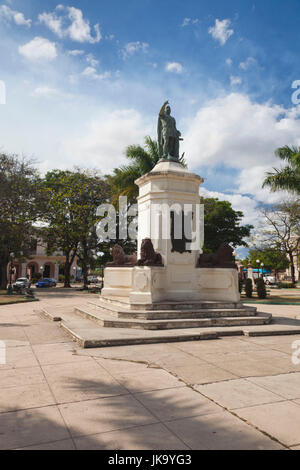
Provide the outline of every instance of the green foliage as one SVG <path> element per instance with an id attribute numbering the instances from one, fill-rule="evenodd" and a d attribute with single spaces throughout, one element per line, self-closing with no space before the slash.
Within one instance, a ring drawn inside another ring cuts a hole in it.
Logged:
<path id="1" fill-rule="evenodd" d="M 42 275 L 42 274 L 38 272 L 34 272 L 36 273 L 33 273 L 32 278 L 31 280 L 32 284 L 36 284 L 39 280 L 41 280 L 43 276 Z"/>
<path id="2" fill-rule="evenodd" d="M 251 225 L 241 226 L 240 223 L 244 214 L 239 211 L 235 211 L 232 207 L 231 203 L 227 201 L 221 201 L 217 199 L 209 198 L 201 198 L 201 203 L 204 204 L 205 218 L 205 242 L 204 251 L 209 252 L 216 252 L 222 243 L 227 242 L 234 246 L 248 246 L 244 239 L 249 237 L 251 229 L 254 228 Z"/>
<path id="3" fill-rule="evenodd" d="M 279 249 L 267 247 L 266 248 L 256 249 L 250 249 L 249 252 L 250 259 L 252 266 L 256 267 L 256 261 L 259 260 L 264 264 L 265 269 L 273 270 L 277 272 L 281 270 L 285 270 L 289 267 L 290 263 L 287 257 L 285 252 Z"/>
<path id="4" fill-rule="evenodd" d="M 265 284 L 263 279 L 262 278 L 258 278 L 256 284 L 257 294 L 260 300 L 261 299 L 266 299 L 267 297 L 267 292 Z"/>
<path id="5" fill-rule="evenodd" d="M 294 289 L 296 288 L 296 284 L 288 282 L 282 282 L 278 283 L 278 288 L 281 289 Z"/>
<path id="6" fill-rule="evenodd" d="M 274 172 L 267 173 L 265 180 L 262 187 L 269 187 L 273 193 L 274 192 L 282 190 L 286 190 L 300 195 L 300 148 L 294 147 L 284 146 L 286 147 L 279 148 L 275 151 L 275 155 L 282 161 L 286 162 L 287 164 L 284 168 L 278 169 L 274 168 Z"/>
<path id="7" fill-rule="evenodd" d="M 35 232 L 34 223 L 39 217 L 43 208 L 43 193 L 41 189 L 40 179 L 37 171 L 29 160 L 19 158 L 15 155 L 0 154 L 0 263 L 0 288 L 6 289 L 7 279 L 6 271 L 8 263 L 10 259 L 10 253 L 14 253 L 14 258 L 21 260 L 29 256 L 33 237 Z"/>
<path id="8" fill-rule="evenodd" d="M 109 194 L 107 185 L 100 176 L 90 172 L 82 170 L 68 171 L 56 170 L 47 173 L 43 184 L 48 196 L 48 209 L 43 217 L 48 226 L 45 230 L 45 235 L 48 242 L 48 250 L 49 254 L 54 251 L 59 250 L 63 252 L 65 257 L 65 267 L 64 271 L 65 279 L 65 287 L 70 287 L 70 270 L 76 255 L 79 259 L 79 263 L 83 270 L 83 274 L 86 279 L 89 266 L 92 262 L 97 245 L 97 239 L 95 233 L 95 225 L 99 219 L 96 213 L 98 206 L 107 201 Z"/>
<path id="9" fill-rule="evenodd" d="M 246 279 L 245 283 L 245 287 L 246 297 L 248 298 L 252 298 L 253 294 L 253 287 L 252 280 L 250 279 Z"/>

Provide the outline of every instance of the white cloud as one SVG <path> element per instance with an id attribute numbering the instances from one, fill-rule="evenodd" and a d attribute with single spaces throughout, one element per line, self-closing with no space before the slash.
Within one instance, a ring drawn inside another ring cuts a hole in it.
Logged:
<path id="1" fill-rule="evenodd" d="M 94 58 L 93 54 L 89 54 L 86 56 L 86 60 L 91 66 L 92 67 L 96 67 L 99 63 L 99 61 L 98 60 Z"/>
<path id="2" fill-rule="evenodd" d="M 96 43 L 101 40 L 101 34 L 100 29 L 98 24 L 95 25 L 94 28 L 96 35 L 95 37 L 92 37 L 91 32 L 91 28 L 88 20 L 84 20 L 82 11 L 73 7 L 67 7 L 69 18 L 72 22 L 68 30 L 71 39 L 83 43 L 83 42 Z"/>
<path id="3" fill-rule="evenodd" d="M 256 59 L 255 59 L 252 57 L 248 57 L 246 60 L 246 61 L 240 63 L 239 66 L 242 70 L 246 71 L 249 67 L 256 65 L 257 63 Z"/>
<path id="4" fill-rule="evenodd" d="M 68 51 L 68 54 L 72 56 L 79 56 L 84 54 L 85 53 L 84 50 L 72 50 Z"/>
<path id="5" fill-rule="evenodd" d="M 33 20 L 29 19 L 25 19 L 25 17 L 23 13 L 16 11 L 12 10 L 11 8 L 6 5 L 1 5 L 0 10 L 0 16 L 8 21 L 13 21 L 18 25 L 30 27 Z"/>
<path id="6" fill-rule="evenodd" d="M 226 61 L 226 66 L 227 64 L 230 68 L 232 66 L 233 62 L 231 58 L 227 58 Z"/>
<path id="7" fill-rule="evenodd" d="M 127 146 L 134 143 L 142 144 L 145 135 L 150 134 L 152 130 L 137 111 L 131 109 L 127 110 L 117 110 L 113 112 L 102 113 L 103 115 L 89 124 L 85 135 L 64 141 L 61 148 L 61 154 L 73 164 L 83 164 L 86 166 L 98 167 L 105 173 L 125 163 L 124 151 Z"/>
<path id="8" fill-rule="evenodd" d="M 300 145 L 299 125 L 300 107 L 288 109 L 269 103 L 262 104 L 251 102 L 248 96 L 237 93 L 233 93 L 209 102 L 199 110 L 184 136 L 184 141 L 183 145 L 189 165 L 193 168 L 198 168 L 202 165 L 213 167 L 223 164 L 227 166 L 241 171 L 240 175 L 236 182 L 239 187 L 238 191 L 244 194 L 252 194 L 261 200 L 272 202 L 273 198 L 267 190 L 261 191 L 261 185 L 265 172 L 275 166 L 280 166 L 280 162 L 274 155 L 275 149 L 285 145 Z"/>
<path id="9" fill-rule="evenodd" d="M 219 41 L 222 46 L 224 46 L 229 38 L 234 34 L 234 30 L 230 28 L 231 22 L 229 19 L 225 19 L 221 21 L 217 19 L 216 19 L 214 27 L 210 27 L 208 31 L 215 40 Z"/>
<path id="10" fill-rule="evenodd" d="M 137 41 L 135 42 L 131 42 L 126 44 L 121 52 L 122 52 L 123 59 L 125 59 L 133 55 L 138 52 L 140 52 L 147 53 L 149 46 L 149 44 L 144 42 Z"/>
<path id="11" fill-rule="evenodd" d="M 54 12 L 50 13 L 49 13 L 43 12 L 45 13 L 39 14 L 38 19 L 40 23 L 44 23 L 50 30 L 56 34 L 61 38 L 64 36 L 62 17 L 58 17 Z"/>
<path id="12" fill-rule="evenodd" d="M 241 77 L 237 76 L 231 76 L 230 78 L 230 82 L 232 86 L 238 85 L 242 84 L 242 80 Z"/>
<path id="13" fill-rule="evenodd" d="M 165 69 L 166 71 L 179 74 L 183 72 L 183 67 L 180 63 L 176 62 L 168 62 L 166 65 Z"/>
<path id="14" fill-rule="evenodd" d="M 227 201 L 231 203 L 234 210 L 243 212 L 244 216 L 242 222 L 242 224 L 256 225 L 257 221 L 258 213 L 258 204 L 255 200 L 250 197 L 239 194 L 230 194 L 214 191 L 209 191 L 204 188 L 206 187 L 200 187 L 200 195 L 207 198 L 216 198 L 220 200 Z"/>
<path id="15" fill-rule="evenodd" d="M 49 61 L 54 60 L 57 56 L 56 46 L 55 43 L 49 41 L 48 39 L 40 37 L 36 37 L 26 44 L 18 48 L 20 54 L 25 58 L 31 61 L 41 61 L 39 60 Z"/>
<path id="16" fill-rule="evenodd" d="M 84 19 L 82 10 L 72 7 L 65 7 L 62 5 L 58 5 L 54 12 L 40 14 L 38 18 L 40 23 L 44 23 L 49 29 L 61 38 L 68 37 L 74 41 L 82 43 L 86 42 L 91 44 L 98 43 L 101 39 L 101 33 L 99 24 L 95 24 L 93 28 L 94 30 L 94 36 L 92 33 L 92 29 L 89 20 Z M 68 26 L 65 24 L 68 23 Z"/>
<path id="17" fill-rule="evenodd" d="M 46 86 L 40 86 L 42 87 L 37 87 L 32 94 L 37 97 L 51 97 L 60 95 L 60 93 L 57 89 Z"/>
<path id="18" fill-rule="evenodd" d="M 82 75 L 93 79 L 96 80 L 101 80 L 105 79 L 110 78 L 111 74 L 109 71 L 106 71 L 102 74 L 98 74 L 98 73 L 95 67 L 90 66 L 86 68 L 83 70 Z"/>
<path id="19" fill-rule="evenodd" d="M 256 200 L 265 203 L 270 204 L 280 203 L 283 199 L 287 199 L 289 195 L 287 192 L 283 191 L 272 193 L 266 188 L 263 189 L 262 186 L 266 173 L 271 170 L 270 166 L 264 165 L 257 165 L 241 171 L 237 179 L 238 189 L 234 192 L 241 192 L 244 194 L 249 194 L 254 195 Z"/>
<path id="20" fill-rule="evenodd" d="M 199 23 L 199 19 L 197 18 L 191 19 L 193 18 L 185 18 L 183 21 L 183 22 L 181 26 L 184 27 L 185 27 L 189 26 L 193 24 L 197 24 Z"/>

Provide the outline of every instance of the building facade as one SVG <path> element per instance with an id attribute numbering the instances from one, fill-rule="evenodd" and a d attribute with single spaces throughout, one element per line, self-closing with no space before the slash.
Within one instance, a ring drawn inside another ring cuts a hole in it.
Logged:
<path id="1" fill-rule="evenodd" d="M 46 253 L 46 245 L 37 239 L 33 244 L 32 249 L 30 254 L 30 258 L 21 263 L 16 260 L 13 262 L 12 275 L 12 282 L 19 278 L 23 278 L 27 277 L 31 280 L 35 273 L 40 273 L 45 278 L 54 278 L 58 283 L 60 272 L 64 266 L 65 258 L 62 253 L 57 252 L 49 256 Z M 75 278 L 78 271 L 77 260 L 75 259 L 71 269 L 71 275 Z M 8 268 L 8 279 L 9 277 L 10 265 Z"/>

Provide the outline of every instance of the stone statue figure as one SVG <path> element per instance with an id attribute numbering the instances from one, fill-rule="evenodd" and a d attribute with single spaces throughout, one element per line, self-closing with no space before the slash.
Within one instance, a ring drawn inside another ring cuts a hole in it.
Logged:
<path id="1" fill-rule="evenodd" d="M 160 111 L 158 121 L 158 136 L 159 154 L 162 159 L 177 161 L 179 160 L 179 141 L 184 139 L 181 139 L 181 133 L 177 130 L 176 125 L 176 121 L 171 115 L 171 109 L 167 100 L 163 105 Z"/>

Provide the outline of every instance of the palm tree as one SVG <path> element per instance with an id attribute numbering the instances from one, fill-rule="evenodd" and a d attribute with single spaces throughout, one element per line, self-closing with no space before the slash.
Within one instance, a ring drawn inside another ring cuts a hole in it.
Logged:
<path id="1" fill-rule="evenodd" d="M 263 184 L 263 187 L 269 187 L 272 192 L 283 190 L 286 190 L 300 195 L 300 148 L 294 147 L 285 146 L 276 150 L 275 155 L 283 161 L 287 162 L 287 164 L 284 168 L 278 169 L 274 168 L 274 172 L 267 173 L 266 177 Z"/>
<path id="2" fill-rule="evenodd" d="M 144 148 L 138 145 L 131 145 L 126 150 L 126 157 L 130 161 L 128 165 L 124 165 L 119 168 L 114 169 L 113 174 L 106 177 L 111 188 L 113 204 L 117 204 L 120 196 L 126 196 L 130 204 L 136 201 L 138 194 L 138 188 L 135 183 L 135 180 L 152 170 L 160 159 L 158 145 L 159 144 L 148 136 L 145 139 L 145 143 Z M 186 168 L 186 163 L 184 159 L 184 155 L 181 156 L 180 161 Z"/>

